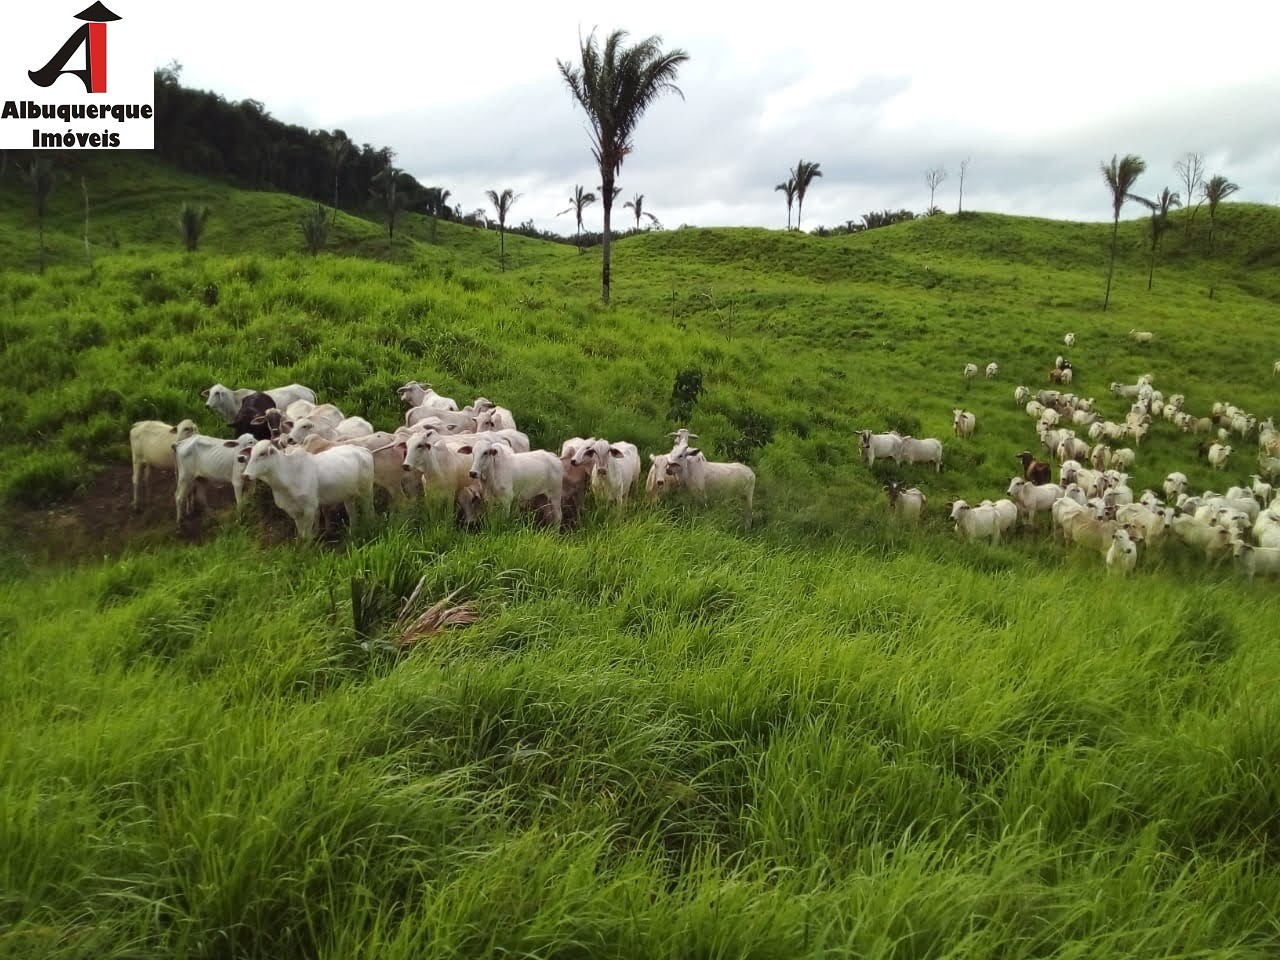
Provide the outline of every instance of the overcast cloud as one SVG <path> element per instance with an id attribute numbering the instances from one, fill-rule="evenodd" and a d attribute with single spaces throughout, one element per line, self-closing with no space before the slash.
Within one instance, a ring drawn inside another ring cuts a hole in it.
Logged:
<path id="1" fill-rule="evenodd" d="M 803 223 L 835 225 L 874 209 L 928 206 L 924 170 L 940 165 L 950 172 L 935 202 L 954 211 L 959 161 L 970 156 L 965 208 L 1085 220 L 1109 219 L 1109 203 L 1097 166 L 1113 154 L 1138 153 L 1149 163 L 1138 193 L 1180 188 L 1171 165 L 1188 149 L 1204 152 L 1210 173 L 1224 173 L 1241 185 L 1238 200 L 1280 203 L 1280 57 L 1274 56 L 1280 6 L 1270 2 L 1081 2 L 1071 5 L 1000 2 L 893 3 L 871 11 L 856 3 L 753 7 L 658 0 L 593 4 L 580 0 L 456 5 L 444 11 L 422 3 L 272 5 L 224 0 L 212 19 L 198 19 L 187 4 L 164 5 L 158 65 L 174 57 L 184 65 L 183 81 L 234 99 L 255 98 L 281 120 L 346 132 L 356 141 L 394 147 L 399 164 L 425 184 L 446 186 L 466 211 L 484 205 L 484 190 L 511 187 L 521 194 L 512 215 L 542 228 L 572 231 L 570 216 L 557 217 L 577 183 L 597 188 L 584 120 L 559 76 L 555 60 L 575 58 L 578 33 L 624 27 L 636 38 L 655 34 L 692 55 L 678 77 L 686 98 L 666 97 L 646 113 L 619 180 L 620 202 L 639 192 L 664 225 L 783 225 L 786 204 L 773 189 L 800 157 L 820 162 L 824 173 L 806 199 Z M 588 223 L 598 229 L 599 205 L 588 210 Z M 799 10 L 802 23 L 784 22 Z"/>

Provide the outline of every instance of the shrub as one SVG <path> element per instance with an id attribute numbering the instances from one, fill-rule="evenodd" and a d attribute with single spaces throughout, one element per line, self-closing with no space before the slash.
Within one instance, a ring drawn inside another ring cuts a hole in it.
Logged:
<path id="1" fill-rule="evenodd" d="M 210 209 L 206 206 L 199 206 L 189 203 L 184 203 L 180 209 L 178 223 L 185 247 L 187 251 L 195 251 L 210 213 Z"/>
<path id="2" fill-rule="evenodd" d="M 748 409 L 731 417 L 733 422 L 741 432 L 737 438 L 718 444 L 719 449 L 726 459 L 750 464 L 753 458 L 755 450 L 764 446 L 772 441 L 774 434 L 774 428 L 771 418 L 754 410 Z"/>
<path id="3" fill-rule="evenodd" d="M 317 203 L 315 208 L 302 218 L 301 227 L 304 237 L 305 249 L 313 256 L 317 254 L 326 246 L 330 228 L 330 220 L 324 207 Z"/>
<path id="4" fill-rule="evenodd" d="M 686 368 L 678 373 L 674 381 L 671 397 L 671 407 L 667 415 L 670 420 L 677 423 L 686 423 L 691 418 L 694 405 L 704 390 L 702 372 L 697 368 Z"/>

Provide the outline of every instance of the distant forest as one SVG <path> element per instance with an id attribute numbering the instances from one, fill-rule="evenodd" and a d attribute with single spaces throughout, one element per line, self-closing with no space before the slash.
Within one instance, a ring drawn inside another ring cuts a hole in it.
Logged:
<path id="1" fill-rule="evenodd" d="M 480 208 L 464 211 L 461 204 L 450 205 L 451 192 L 444 186 L 427 186 L 395 167 L 396 153 L 391 147 L 354 143 L 343 130 L 312 130 L 274 118 L 260 101 L 249 99 L 233 102 L 216 93 L 182 86 L 180 65 L 173 63 L 155 72 L 155 153 L 174 166 L 195 174 L 224 179 L 242 188 L 284 191 L 363 216 L 377 216 L 385 198 L 388 171 L 395 179 L 396 204 L 403 210 L 477 226 L 489 223 L 489 211 Z M 536 229 L 531 219 L 522 224 L 508 224 L 507 231 L 565 243 L 575 243 L 575 238 Z M 600 242 L 600 234 L 583 232 L 578 242 L 585 246 Z"/>

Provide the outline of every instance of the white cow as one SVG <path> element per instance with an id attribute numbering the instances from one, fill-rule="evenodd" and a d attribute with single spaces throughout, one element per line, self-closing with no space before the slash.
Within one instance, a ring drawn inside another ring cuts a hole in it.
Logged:
<path id="1" fill-rule="evenodd" d="M 238 511 L 242 503 L 243 475 L 237 457 L 240 452 L 251 448 L 257 440 L 253 435 L 246 433 L 233 440 L 225 440 L 198 434 L 191 435 L 173 445 L 177 470 L 177 487 L 175 492 L 176 522 L 180 527 L 197 479 L 203 479 L 231 485 Z"/>
<path id="2" fill-rule="evenodd" d="M 1112 534 L 1112 542 L 1106 554 L 1105 562 L 1109 572 L 1124 575 L 1132 573 L 1136 566 L 1137 558 L 1137 549 L 1130 536 L 1129 531 L 1122 526 L 1116 529 Z"/>
<path id="3" fill-rule="evenodd" d="M 611 442 L 598 438 L 590 438 L 571 457 L 571 465 L 576 466 L 588 465 L 592 472 L 591 488 L 594 495 L 620 505 L 628 495 L 638 489 L 640 478 L 640 459 L 636 445 L 626 442 Z"/>
<path id="4" fill-rule="evenodd" d="M 950 517 L 955 523 L 955 530 L 964 540 L 971 541 L 977 539 L 990 539 L 992 543 L 999 543 L 1002 530 L 1002 523 L 994 505 L 986 504 L 973 507 L 963 500 L 953 501 Z"/>
<path id="5" fill-rule="evenodd" d="M 556 526 L 560 525 L 563 518 L 561 502 L 564 476 L 561 460 L 549 451 L 537 450 L 517 454 L 505 443 L 481 433 L 475 440 L 457 449 L 460 454 L 472 454 L 469 477 L 483 482 L 483 499 L 498 506 L 503 513 L 509 514 L 515 500 L 526 503 L 542 495 L 550 501 L 549 510 Z"/>
<path id="6" fill-rule="evenodd" d="M 260 440 L 251 448 L 243 474 L 249 480 L 261 480 L 271 488 L 275 503 L 293 519 L 299 538 L 312 539 L 319 533 L 317 521 L 321 507 L 345 505 L 353 527 L 361 516 L 372 516 L 372 495 L 375 471 L 373 455 L 368 449 L 350 444 L 340 444 L 315 454 L 300 450 L 286 452 L 268 440 Z"/>
<path id="7" fill-rule="evenodd" d="M 1218 443 L 1213 443 L 1210 447 L 1208 453 L 1208 462 L 1213 469 L 1224 470 L 1228 458 L 1233 451 L 1231 446 Z"/>
<path id="8" fill-rule="evenodd" d="M 967 381 L 971 381 L 977 376 L 979 369 L 976 364 L 968 363 L 964 366 L 963 373 L 964 379 Z"/>
<path id="9" fill-rule="evenodd" d="M 985 369 L 985 375 L 987 379 L 993 379 L 997 377 L 999 372 L 999 365 L 995 362 L 990 362 Z"/>
<path id="10" fill-rule="evenodd" d="M 667 474 L 680 478 L 685 487 L 705 502 L 713 495 L 728 497 L 742 496 L 746 505 L 748 524 L 750 521 L 756 476 L 749 466 L 734 462 L 710 462 L 700 455 L 700 449 L 687 447 L 683 450 L 668 455 Z"/>
<path id="11" fill-rule="evenodd" d="M 132 461 L 132 507 L 136 510 L 140 505 L 140 487 L 149 487 L 152 468 L 171 472 L 176 470 L 174 444 L 198 433 L 196 425 L 191 419 L 185 419 L 175 426 L 159 421 L 140 421 L 133 424 L 129 433 Z"/>
<path id="12" fill-rule="evenodd" d="M 911 464 L 920 463 L 931 463 L 935 465 L 935 472 L 941 472 L 943 453 L 943 447 L 940 440 L 933 438 L 918 439 L 908 436 L 901 439 L 895 457 L 896 462 L 900 464 L 904 461 Z"/>
<path id="13" fill-rule="evenodd" d="M 876 458 L 889 458 L 897 460 L 897 454 L 903 438 L 895 431 L 879 434 L 874 434 L 869 430 L 859 430 L 860 445 L 864 461 L 868 467 L 872 466 Z M 672 453 L 677 453 L 679 449 L 679 443 Z"/>
<path id="14" fill-rule="evenodd" d="M 957 437 L 968 439 L 972 437 L 976 429 L 976 416 L 971 412 L 956 408 L 953 412 L 953 429 Z"/>
<path id="15" fill-rule="evenodd" d="M 415 380 L 408 382 L 397 390 L 400 399 L 409 407 L 429 407 L 446 411 L 458 411 L 458 406 L 455 400 L 438 394 L 429 383 L 422 384 Z"/>
<path id="16" fill-rule="evenodd" d="M 1075 333 L 1069 332 L 1063 338 L 1064 344 L 1069 348 L 1074 346 L 1076 341 Z"/>
<path id="17" fill-rule="evenodd" d="M 202 392 L 201 396 L 206 402 L 206 407 L 220 413 L 228 424 L 234 421 L 244 399 L 258 390 L 247 388 L 233 389 L 216 382 L 212 387 Z M 314 391 L 302 385 L 295 383 L 282 387 L 278 387 L 265 391 L 272 399 L 274 406 L 283 410 L 294 401 L 305 400 L 314 403 L 316 399 Z"/>

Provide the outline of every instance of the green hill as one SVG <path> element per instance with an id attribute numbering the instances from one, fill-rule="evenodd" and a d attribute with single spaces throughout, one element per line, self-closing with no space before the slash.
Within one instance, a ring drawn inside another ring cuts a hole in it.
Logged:
<path id="1" fill-rule="evenodd" d="M 56 187 L 46 228 L 50 267 L 39 276 L 32 202 L 10 171 L 0 189 L 0 491 L 6 504 L 0 588 L 0 891 L 0 957 L 773 956 L 1273 956 L 1277 949 L 1280 675 L 1274 583 L 1248 583 L 1176 546 L 1146 550 L 1134 579 L 1107 578 L 1100 558 L 1067 551 L 1036 530 L 997 547 L 957 543 L 944 517 L 948 499 L 1000 497 L 1035 430 L 1012 396 L 1016 383 L 1040 387 L 1057 353 L 1075 361 L 1078 392 L 1118 419 L 1126 408 L 1106 387 L 1148 372 L 1200 414 L 1227 399 L 1265 418 L 1277 412 L 1279 210 L 1224 203 L 1212 259 L 1203 212 L 1186 238 L 1177 219 L 1148 293 L 1143 221 L 1124 222 L 1111 309 L 1100 312 L 1111 227 L 984 214 L 933 218 L 830 239 L 758 229 L 684 229 L 631 237 L 615 245 L 614 305 L 599 305 L 599 251 L 509 236 L 507 271 L 498 271 L 496 232 L 407 217 L 393 247 L 376 223 L 341 214 L 328 252 L 301 253 L 302 199 L 237 190 L 118 154 L 86 168 L 94 269 L 84 259 L 79 171 Z M 745 456 L 760 477 L 752 527 L 730 507 L 643 505 L 589 511 L 581 530 L 556 535 L 519 520 L 467 535 L 428 507 L 407 507 L 332 548 L 292 541 L 266 504 L 210 511 L 197 531 L 173 532 L 171 487 L 160 481 L 142 515 L 128 515 L 128 426 L 137 419 L 194 417 L 209 433 L 225 430 L 198 400 L 202 388 L 296 381 L 384 428 L 399 422 L 395 386 L 415 377 L 462 401 L 483 394 L 509 407 L 537 446 L 591 433 L 667 450 L 674 379 L 696 369 L 705 388 L 687 419 L 711 457 Z M 1181 468 L 1198 488 L 1223 488 L 1257 469 L 1244 441 L 1223 474 L 1209 470 L 1194 438 L 1159 420 L 1138 451 L 1135 490 Z M 860 463 L 855 430 L 894 427 L 945 440 L 943 473 Z M 422 603 L 469 604 L 477 622 L 401 647 L 400 605 L 419 584 Z M 880 486 L 893 477 L 920 483 L 930 500 L 920 531 L 887 521 Z M 213 210 L 200 250 L 180 251 L 176 209 L 189 200 Z M 964 405 L 979 417 L 974 441 L 951 437 L 951 409 Z M 965 386 L 962 366 L 995 360 L 1001 375 Z M 1154 344 L 1133 344 L 1130 328 L 1153 330 Z"/>

